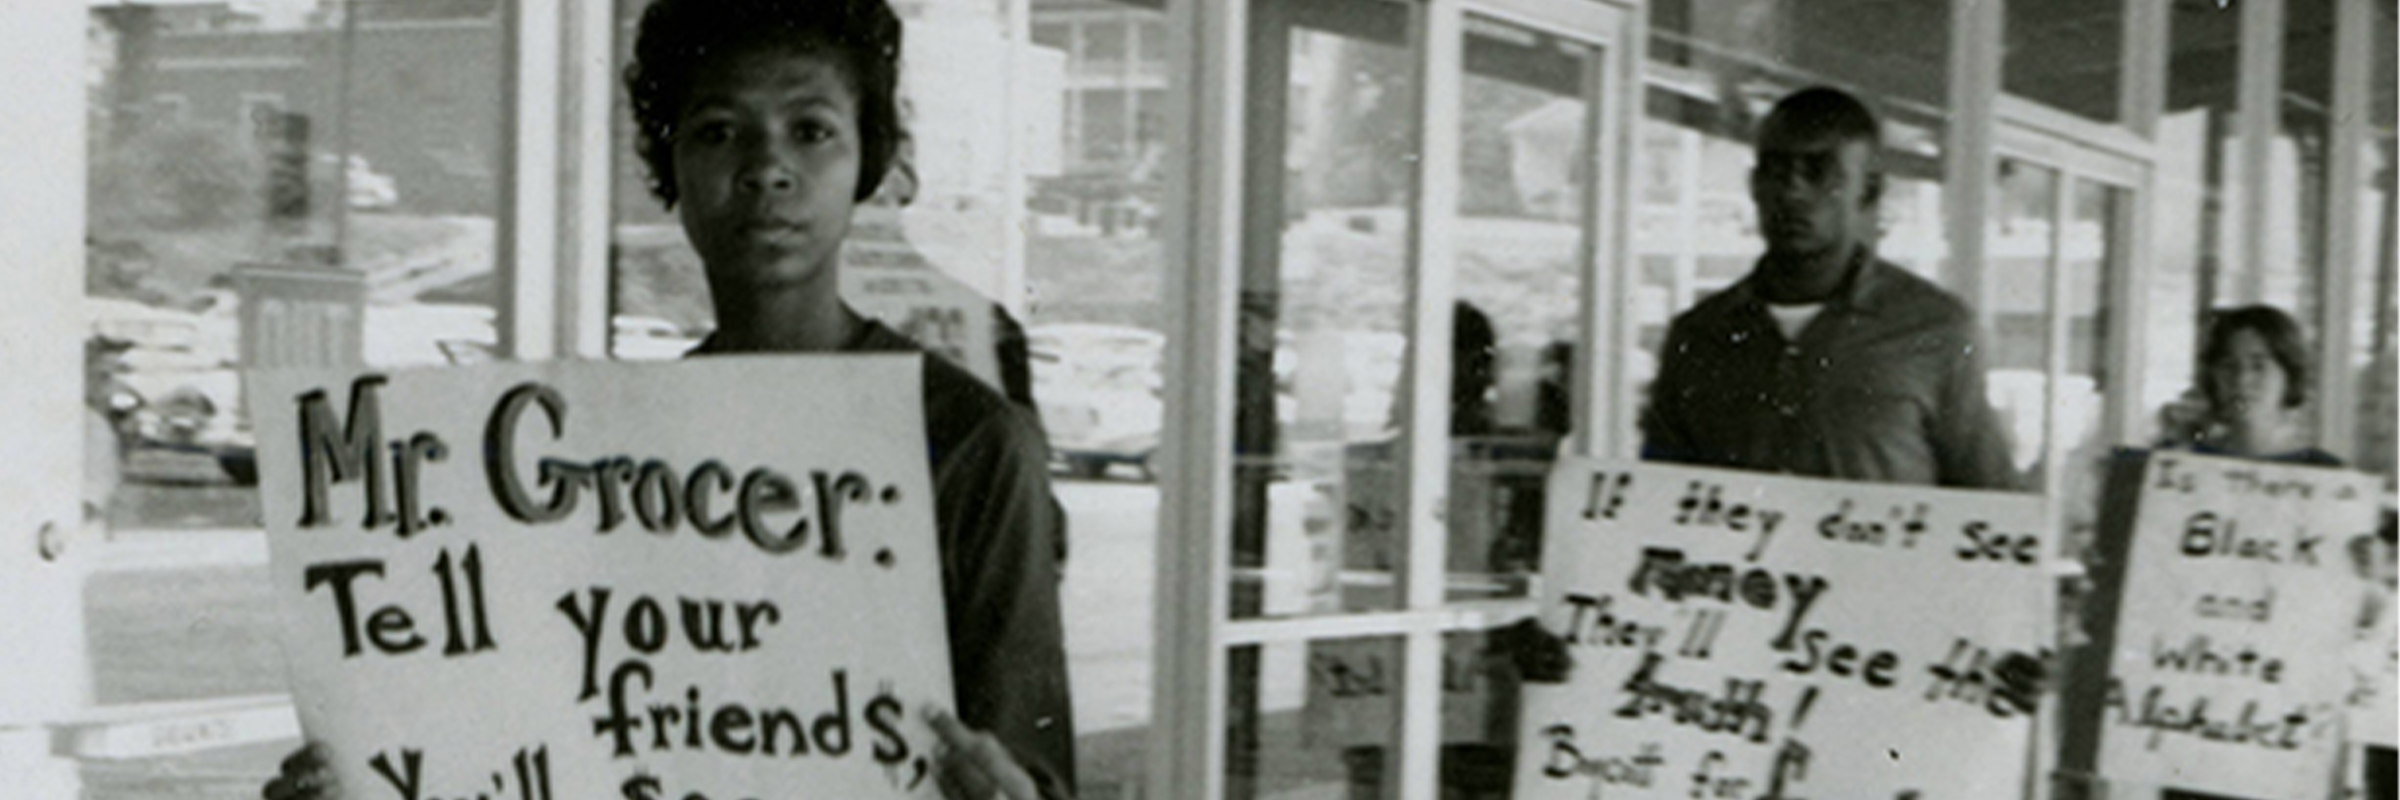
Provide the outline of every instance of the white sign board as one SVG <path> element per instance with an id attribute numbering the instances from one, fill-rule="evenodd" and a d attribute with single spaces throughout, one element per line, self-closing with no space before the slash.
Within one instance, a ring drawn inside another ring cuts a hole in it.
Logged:
<path id="1" fill-rule="evenodd" d="M 2101 526 L 2103 544 L 2101 586 L 2113 587 L 2094 632 L 2108 669 L 2101 702 L 2067 705 L 2091 709 L 2083 724 L 2097 727 L 2096 773 L 2113 785 L 2152 786 L 2252 798 L 2318 793 L 2331 784 L 2352 673 L 2346 661 L 2365 586 L 2345 555 L 2348 540 L 2375 532 L 2378 495 L 2371 476 L 2341 471 L 2184 454 L 2128 452 L 2112 474 Z"/>
<path id="2" fill-rule="evenodd" d="M 2051 550 L 2039 499 L 2022 495 L 1845 483 L 1741 472 L 1566 458 L 1549 480 L 1540 620 L 1564 640 L 1575 662 L 1565 684 L 1525 686 L 1515 789 L 1516 798 L 1978 798 L 2023 796 L 2039 689 L 2026 668 L 2042 657 L 2053 584 L 2042 564 Z"/>
<path id="3" fill-rule="evenodd" d="M 928 762 L 934 738 L 917 709 L 953 703 L 919 389 L 922 356 L 723 357 L 669 364 L 562 362 L 368 374 L 327 370 L 252 375 L 272 578 L 297 711 L 308 737 L 325 743 L 348 798 L 666 799 L 783 796 L 799 785 L 832 797 L 937 797 Z"/>

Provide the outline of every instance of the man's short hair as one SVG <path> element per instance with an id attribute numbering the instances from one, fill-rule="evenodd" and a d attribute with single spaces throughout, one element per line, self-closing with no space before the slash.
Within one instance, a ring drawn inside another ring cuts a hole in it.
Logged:
<path id="1" fill-rule="evenodd" d="M 861 202 L 875 194 L 907 133 L 901 121 L 895 94 L 900 70 L 902 24 L 885 0 L 827 0 L 823 2 L 789 2 L 785 0 L 654 0 L 643 13 L 637 32 L 633 58 L 623 74 L 638 132 L 637 153 L 648 168 L 651 193 L 670 208 L 678 201 L 673 160 L 675 125 L 689 94 L 697 69 L 704 60 L 759 47 L 792 47 L 828 55 L 848 82 L 858 104 L 857 128 L 861 139 L 860 170 L 853 198 Z"/>
<path id="2" fill-rule="evenodd" d="M 1784 97 L 1773 106 L 1761 127 L 1784 126 L 1803 135 L 1829 135 L 1841 142 L 1866 142 L 1872 152 L 1881 149 L 1881 128 L 1878 119 L 1865 103 L 1849 93 L 1830 87 L 1817 86 L 1802 89 Z"/>

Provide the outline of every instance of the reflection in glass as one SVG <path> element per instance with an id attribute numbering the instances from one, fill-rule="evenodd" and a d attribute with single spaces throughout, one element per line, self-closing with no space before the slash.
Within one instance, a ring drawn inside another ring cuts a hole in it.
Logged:
<path id="1" fill-rule="evenodd" d="M 1395 413 L 1405 341 L 1407 243 L 1414 92 L 1409 53 L 1400 42 L 1408 21 L 1405 5 L 1358 1 L 1258 9 L 1253 17 L 1254 40 L 1274 43 L 1251 67 L 1251 107 L 1261 121 L 1254 130 L 1286 130 L 1286 136 L 1253 138 L 1238 338 L 1235 452 L 1234 617 L 1239 618 L 1390 608 L 1397 599 L 1398 519 L 1400 437 Z"/>
<path id="2" fill-rule="evenodd" d="M 2392 476 L 2400 443 L 2394 428 L 2400 421 L 2400 409 L 2395 406 L 2395 383 L 2400 381 L 2400 364 L 2394 357 L 2400 350 L 2400 299 L 2395 298 L 2395 245 L 2394 165 L 2400 161 L 2392 134 L 2387 131 L 2370 139 L 2362 162 L 2365 174 L 2359 206 L 2361 216 L 2356 297 L 2351 328 L 2356 337 L 2351 369 L 2355 370 L 2356 416 L 2358 427 L 2355 468 Z M 2388 53 L 2390 42 L 2381 45 Z"/>
<path id="3" fill-rule="evenodd" d="M 2356 252 L 2354 315 L 2349 328 L 2354 333 L 2352 370 L 2356 370 L 2358 445 L 2353 465 L 2362 470 L 2383 473 L 2390 481 L 2400 449 L 2400 438 L 2394 428 L 2400 425 L 2400 411 L 2395 402 L 2395 383 L 2400 383 L 2400 365 L 2394 357 L 2400 349 L 2400 297 L 2395 296 L 2395 225 L 2400 223 L 2400 212 L 2395 211 L 2395 166 L 2400 164 L 2400 150 L 2395 147 L 2395 74 L 2395 49 L 2400 43 L 2392 36 L 2376 36 L 2372 47 L 2367 122 L 2369 130 L 2360 162 L 2359 235 Z M 2379 6 L 2371 17 L 2375 30 L 2393 30 L 2395 23 L 2393 6 Z"/>
<path id="4" fill-rule="evenodd" d="M 2259 301 L 2285 310 L 2300 322 L 2306 341 L 2317 347 L 2328 321 L 2322 318 L 2320 290 L 2326 273 L 2328 162 L 2332 130 L 2329 105 L 2332 92 L 2333 0 L 2291 0 L 2286 3 L 2278 132 L 2271 145 L 2266 191 L 2267 224 L 2258 234 L 2266 237 L 2265 264 L 2243 265 L 2257 286 Z"/>
<path id="5" fill-rule="evenodd" d="M 1543 478 L 1571 421 L 1570 373 L 1577 334 L 1596 141 L 1586 76 L 1596 53 L 1588 44 L 1470 14 L 1465 30 L 1458 213 L 1450 425 L 1452 448 L 1447 520 L 1449 600 L 1525 595 L 1539 563 Z"/>
<path id="6" fill-rule="evenodd" d="M 1987 227 L 1987 287 L 1984 312 L 1987 320 L 1987 393 L 2012 444 L 2011 463 L 2020 472 L 2035 472 L 2045 449 L 2049 410 L 2046 379 L 2051 263 L 2057 254 L 2052 230 L 2059 220 L 2057 205 L 2058 172 L 2054 169 L 2003 158 L 1993 189 L 1991 220 Z M 2041 485 L 2037 477 L 2024 481 L 2024 485 Z"/>
<path id="7" fill-rule="evenodd" d="M 265 570 L 251 414 L 262 409 L 241 393 L 241 370 L 270 367 L 396 368 L 479 361 L 496 348 L 494 265 L 503 53 L 497 1 L 389 2 L 340 3 L 87 3 L 87 176 L 86 283 L 78 334 L 86 365 L 86 509 L 119 546 L 160 557 L 137 572 L 101 566 L 83 592 L 94 702 L 106 705 L 285 694 Z M 253 797 L 293 742 L 271 741 L 180 756 L 86 764 L 86 797 L 153 797 L 162 791 Z"/>
<path id="8" fill-rule="evenodd" d="M 86 360 L 94 429 L 88 502 L 118 530 L 257 526 L 254 447 L 237 370 L 273 366 L 416 366 L 483 358 L 495 347 L 493 262 L 499 100 L 488 86 L 500 63 L 501 32 L 488 4 L 453 3 L 435 10 L 362 3 L 353 13 L 304 14 L 238 6 L 213 10 L 116 3 L 92 9 Z"/>
<path id="9" fill-rule="evenodd" d="M 1230 800 L 1284 797 L 1344 797 L 1368 800 L 1399 797 L 1395 762 L 1388 760 L 1399 744 L 1401 705 L 1401 638 L 1363 637 L 1238 646 L 1228 649 L 1229 672 L 1255 678 L 1231 682 L 1226 698 L 1227 732 L 1225 797 Z"/>
<path id="10" fill-rule="evenodd" d="M 2065 306 L 2064 372 L 2051 406 L 2064 474 L 2060 488 L 2066 513 L 2068 552 L 2077 552 L 2088 543 L 2097 522 L 2097 506 L 2110 444 L 2102 423 L 2109 394 L 2124 390 L 2121 377 L 2108 372 L 2110 293 L 2126 267 L 2120 246 L 2121 222 L 2130 202 L 2130 190 L 2079 178 L 2073 183 L 2059 263 Z"/>
<path id="11" fill-rule="evenodd" d="M 2198 402 L 2193 393 L 2200 323 L 2209 308 L 2232 303 L 2243 268 L 2230 248 L 2241 205 L 2237 139 L 2240 8 L 2177 4 L 2170 11 L 2167 105 L 2155 128 L 2158 155 L 2151 199 L 2151 230 L 2159 233 L 2151 243 L 2145 292 L 2148 308 L 2140 373 L 2127 387 L 2139 392 L 2131 440 L 2150 444 L 2165 433 L 2161 420 L 2180 404 Z"/>
<path id="12" fill-rule="evenodd" d="M 2115 376 L 2107 374 L 2108 358 L 2109 294 L 2120 276 L 2119 219 L 2130 200 L 2128 189 L 2080 179 L 2073 184 L 2060 264 L 2066 307 L 2058 311 L 2067 318 L 2065 374 L 2071 385 L 2062 387 L 2059 409 L 2063 415 L 2058 429 L 2063 442 L 2075 446 L 2101 435 L 2102 396 L 2117 389 Z"/>

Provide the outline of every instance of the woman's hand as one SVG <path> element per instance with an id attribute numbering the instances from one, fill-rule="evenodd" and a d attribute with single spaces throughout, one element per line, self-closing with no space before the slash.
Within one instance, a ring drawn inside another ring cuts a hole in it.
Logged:
<path id="1" fill-rule="evenodd" d="M 946 711 L 929 707 L 922 713 L 940 738 L 934 769 L 938 784 L 946 800 L 1040 800 L 1041 795 L 1034 781 L 997 738 L 988 733 L 969 728 Z"/>
<path id="2" fill-rule="evenodd" d="M 266 800 L 337 800 L 342 794 L 324 746 L 312 741 L 288 755 L 281 764 L 279 774 L 262 788 L 262 797 Z"/>

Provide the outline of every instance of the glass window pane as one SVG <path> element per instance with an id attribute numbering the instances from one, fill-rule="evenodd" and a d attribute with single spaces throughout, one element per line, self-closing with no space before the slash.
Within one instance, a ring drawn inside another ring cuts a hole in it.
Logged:
<path id="1" fill-rule="evenodd" d="M 2400 348 L 2400 333 L 2395 324 L 2400 305 L 2395 305 L 2394 228 L 2394 165 L 2400 162 L 2400 153 L 2394 153 L 2395 37 L 2385 34 L 2395 26 L 2393 7 L 2377 5 L 2369 16 L 2372 35 L 2372 57 L 2368 63 L 2368 112 L 2365 141 L 2361 143 L 2357 238 L 2355 242 L 2352 291 L 2351 360 L 2356 428 L 2354 468 L 2385 474 L 2390 481 L 2400 442 L 2396 442 L 2395 426 L 2400 424 L 2400 409 L 2395 409 L 2395 383 L 2400 381 L 2400 367 L 2395 367 L 2395 350 Z"/>
<path id="2" fill-rule="evenodd" d="M 2156 133 L 2159 154 L 2152 203 L 2154 217 L 2150 275 L 2146 288 L 2148 308 L 2140 375 L 2127 387 L 2140 393 L 2133 441 L 2155 443 L 2175 435 L 2166 421 L 2197 401 L 2195 370 L 2201 319 L 2208 309 L 2226 301 L 2239 268 L 2228 249 L 2238 207 L 2237 154 L 2239 7 L 2179 4 L 2171 10 L 2167 106 Z"/>
<path id="3" fill-rule="evenodd" d="M 2012 443 L 2011 462 L 2020 473 L 2033 471 L 2043 455 L 2049 403 L 2047 385 L 2050 263 L 2056 252 L 2052 230 L 2059 220 L 2057 194 L 2060 177 L 2057 170 L 2012 159 L 2002 159 L 1993 191 L 1992 222 L 1987 228 L 1987 320 L 1987 392 Z M 2038 479 L 2029 479 L 2027 485 L 2038 485 Z"/>
<path id="4" fill-rule="evenodd" d="M 1030 39 L 1038 45 L 1063 51 L 1071 50 L 1073 30 L 1071 24 L 1046 22 L 1033 24 L 1030 30 Z"/>
<path id="5" fill-rule="evenodd" d="M 1236 388 L 1234 614 L 1237 618 L 1390 608 L 1397 602 L 1396 567 L 1406 545 L 1399 539 L 1401 387 L 1413 107 L 1406 6 L 1377 0 L 1348 0 L 1314 9 L 1304 20 L 1277 4 L 1261 4 L 1252 11 L 1261 37 L 1284 43 L 1276 58 L 1252 63 L 1250 106 L 1263 120 L 1283 119 L 1281 138 L 1254 139 L 1252 164 L 1281 164 L 1280 174 L 1253 172 L 1245 227 L 1254 232 L 1244 259 Z M 1277 130 L 1277 123 L 1254 123 L 1253 130 Z"/>
<path id="6" fill-rule="evenodd" d="M 2396 456 L 2400 456 L 2400 437 L 2395 437 L 2395 426 L 2400 424 L 2400 409 L 2395 406 L 2395 383 L 2400 381 L 2400 363 L 2394 356 L 2400 349 L 2400 299 L 2396 299 L 2395 246 L 2394 165 L 2400 161 L 2391 130 L 2386 129 L 2371 137 L 2362 165 L 2365 176 L 2358 208 L 2361 216 L 2355 311 L 2351 327 L 2355 337 L 2351 369 L 2356 370 L 2357 468 L 2393 476 Z M 2380 46 L 2388 57 L 2392 45 L 2388 39 Z"/>
<path id="7" fill-rule="evenodd" d="M 87 416 L 85 501 L 119 547 L 153 561 L 140 569 L 103 566 L 84 585 L 93 700 L 105 705 L 286 693 L 265 572 L 250 404 L 240 395 L 240 370 L 273 366 L 408 367 L 487 359 L 495 346 L 495 246 L 503 45 L 495 0 L 432 3 L 120 3 L 88 4 L 86 300 L 83 305 Z M 85 770 L 88 797 L 154 797 L 161 788 L 253 797 L 293 742 L 275 741 L 180 756 L 108 762 Z"/>
<path id="8" fill-rule="evenodd" d="M 1082 59 L 1094 64 L 1119 64 L 1125 61 L 1128 55 L 1127 29 L 1121 22 L 1110 20 L 1091 22 L 1081 26 L 1083 37 Z"/>
<path id="9" fill-rule="evenodd" d="M 2332 79 L 2333 0 L 2292 0 L 2285 5 L 2284 61 L 2277 134 L 2271 146 L 2267 188 L 2266 263 L 2248 266 L 2262 287 L 2261 301 L 2290 313 L 2299 321 L 2312 352 L 2326 328 L 2322 319 L 2320 289 L 2326 269 L 2327 171 L 2331 131 L 2329 109 Z"/>
<path id="10" fill-rule="evenodd" d="M 1123 158 L 1131 151 L 1128 146 L 1131 132 L 1128 122 L 1127 91 L 1120 89 L 1092 89 L 1081 92 L 1079 138 L 1082 158 L 1086 164 L 1111 162 Z"/>
<path id="11" fill-rule="evenodd" d="M 1660 0 L 1648 3 L 1652 61 L 1736 78 L 1716 85 L 1726 91 L 1771 100 L 1779 92 L 1758 92 L 1744 85 L 1758 81 L 1777 82 L 1787 90 L 1818 83 L 1846 86 L 1883 100 L 1885 106 L 1905 106 L 1936 110 L 1946 108 L 1950 21 L 1948 3 L 1909 3 L 1903 12 L 1886 0 L 1829 0 L 1805 3 L 1714 2 L 1710 0 Z"/>
<path id="12" fill-rule="evenodd" d="M 1483 632 L 1458 632 L 1445 635 L 1441 685 L 1439 778 L 1442 797 L 1503 800 L 1512 796 L 1517 754 L 1516 738 L 1519 719 L 1521 681 L 1506 652 L 1493 647 L 1494 636 Z"/>
<path id="13" fill-rule="evenodd" d="M 1453 447 L 1447 521 L 1451 600 L 1523 595 L 1538 565 L 1544 477 L 1569 424 L 1571 368 L 1580 320 L 1584 252 L 1589 240 L 1590 181 L 1597 152 L 1586 75 L 1597 55 L 1595 47 L 1534 30 L 1470 15 L 1465 30 L 1457 248 L 1450 423 Z"/>
<path id="14" fill-rule="evenodd" d="M 1079 796 L 1128 799 L 1141 793 L 1151 698 L 1151 600 L 1160 491 L 1151 461 L 1159 446 L 1163 407 L 1164 316 L 1159 295 L 1166 255 L 1158 222 L 1166 181 L 1159 141 L 1137 142 L 1136 112 L 1164 114 L 1170 99 L 1164 78 L 1129 75 L 1121 70 L 1088 70 L 1071 59 L 1063 70 L 1081 86 L 1143 101 L 1141 108 L 1084 109 L 1085 121 L 1114 114 L 1113 151 L 1070 172 L 1029 170 L 1025 241 L 1026 333 L 1033 394 L 1056 456 L 1053 488 L 1068 517 L 1069 553 L 1061 600 L 1076 713 Z M 978 251 L 940 233 L 952 229 L 921 202 L 903 212 L 911 240 L 948 245 L 959 255 L 987 261 L 998 246 Z M 1166 9 L 1104 2 L 1105 22 L 1086 27 L 1163 26 Z M 1029 143 L 1052 154 L 1064 153 L 1075 133 L 1056 131 L 1053 140 Z M 1054 93 L 1063 107 L 1067 85 L 1035 81 L 1029 89 Z M 980 136 L 973 126 L 947 121 L 949 137 Z M 1031 10 L 1037 24 L 1057 12 L 1037 3 Z M 942 65 L 952 71 L 977 69 L 969 58 Z"/>
<path id="15" fill-rule="evenodd" d="M 2073 185 L 2060 262 L 2066 307 L 2058 311 L 2066 317 L 2065 371 L 2052 405 L 2064 458 L 2063 488 L 2070 549 L 2082 547 L 2097 526 L 2099 493 L 2106 477 L 2102 472 L 2113 443 L 2102 428 L 2106 402 L 2114 393 L 2126 390 L 2122 378 L 2107 372 L 2109 352 L 2110 292 L 2124 274 L 2123 227 L 2133 194 L 2125 188 L 2079 179 Z"/>
<path id="16" fill-rule="evenodd" d="M 1136 24 L 1137 38 L 1140 60 L 1146 64 L 1162 63 L 1169 58 L 1169 48 L 1166 35 L 1166 24 L 1162 21 L 1153 20 Z"/>
<path id="17" fill-rule="evenodd" d="M 1234 800 L 1311 797 L 1373 799 L 1398 797 L 1396 749 L 1400 730 L 1402 640 L 1398 637 L 1366 637 L 1231 647 L 1228 652 L 1227 733 L 1225 799 Z"/>
<path id="18" fill-rule="evenodd" d="M 2084 0 L 2008 0 L 2005 9 L 2006 45 L 2002 81 L 2004 91 L 2095 121 L 2116 122 L 2120 114 L 2125 2 Z"/>

